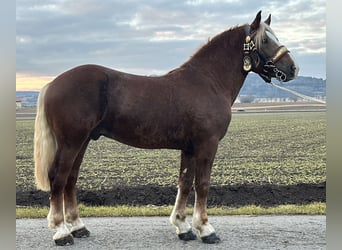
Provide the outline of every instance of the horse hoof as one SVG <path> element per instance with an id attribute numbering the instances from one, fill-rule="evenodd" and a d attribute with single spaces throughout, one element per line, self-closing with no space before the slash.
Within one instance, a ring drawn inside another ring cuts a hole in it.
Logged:
<path id="1" fill-rule="evenodd" d="M 191 240 L 195 240 L 197 237 L 195 233 L 190 229 L 188 232 L 179 234 L 178 236 L 180 240 L 187 241 Z"/>
<path id="2" fill-rule="evenodd" d="M 88 230 L 85 227 L 78 229 L 70 233 L 74 236 L 72 237 L 78 238 L 89 237 L 90 235 L 90 231 Z"/>
<path id="3" fill-rule="evenodd" d="M 211 234 L 207 236 L 201 237 L 203 243 L 211 244 L 215 244 L 220 242 L 221 241 L 219 237 L 214 233 Z"/>
<path id="4" fill-rule="evenodd" d="M 56 245 L 61 246 L 69 245 L 73 245 L 74 244 L 74 240 L 72 235 L 68 235 L 64 237 L 59 239 L 54 240 Z"/>

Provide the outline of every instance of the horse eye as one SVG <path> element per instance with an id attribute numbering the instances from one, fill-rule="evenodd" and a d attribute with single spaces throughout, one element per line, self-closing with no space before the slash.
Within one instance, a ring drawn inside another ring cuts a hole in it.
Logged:
<path id="1" fill-rule="evenodd" d="M 267 38 L 263 38 L 262 41 L 262 43 L 267 43 L 268 41 L 268 39 Z"/>

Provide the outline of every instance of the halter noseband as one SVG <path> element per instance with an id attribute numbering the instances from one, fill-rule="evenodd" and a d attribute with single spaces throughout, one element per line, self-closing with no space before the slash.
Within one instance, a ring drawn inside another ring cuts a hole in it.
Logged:
<path id="1" fill-rule="evenodd" d="M 267 60 L 264 59 L 257 50 L 254 42 L 252 38 L 256 35 L 254 34 L 256 33 L 250 34 L 250 27 L 248 24 L 245 28 L 245 35 L 246 33 L 245 41 L 243 47 L 244 56 L 243 57 L 243 70 L 247 72 L 252 70 L 260 75 L 264 81 L 270 83 L 271 79 L 272 72 L 279 81 L 285 81 L 287 77 L 285 73 L 276 67 L 275 63 L 279 61 L 283 56 L 289 52 L 285 46 L 280 46 L 273 57 Z M 263 61 L 263 65 L 260 64 L 260 61 Z"/>

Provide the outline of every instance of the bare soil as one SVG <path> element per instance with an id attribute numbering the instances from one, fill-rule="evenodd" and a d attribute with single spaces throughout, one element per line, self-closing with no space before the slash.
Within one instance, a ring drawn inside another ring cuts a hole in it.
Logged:
<path id="1" fill-rule="evenodd" d="M 248 205 L 272 206 L 286 204 L 306 204 L 314 202 L 326 202 L 326 183 L 312 184 L 282 185 L 268 184 L 270 185 L 257 185 L 249 184 L 221 186 L 211 186 L 208 199 L 208 206 L 227 206 L 236 207 Z M 105 205 L 109 206 L 122 205 L 146 205 L 151 204 L 160 206 L 165 205 L 173 205 L 174 203 L 177 191 L 176 187 L 165 187 L 148 185 L 146 186 L 119 186 L 109 189 L 96 191 L 88 190 L 78 190 L 78 199 L 80 203 L 87 205 Z M 17 190 L 16 197 L 16 204 L 22 206 L 48 206 L 49 202 L 49 194 L 45 192 L 35 190 L 27 191 L 23 191 Z M 194 193 L 192 192 L 189 198 L 189 204 L 193 204 L 194 200 Z"/>

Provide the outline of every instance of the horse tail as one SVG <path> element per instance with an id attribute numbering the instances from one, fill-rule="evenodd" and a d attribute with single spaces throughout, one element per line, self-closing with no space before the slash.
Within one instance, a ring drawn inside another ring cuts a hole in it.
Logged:
<path id="1" fill-rule="evenodd" d="M 37 112 L 35 121 L 34 142 L 34 151 L 35 173 L 35 177 L 37 188 L 46 191 L 50 191 L 50 183 L 48 175 L 50 169 L 56 153 L 57 145 L 55 137 L 48 123 L 46 118 L 45 107 L 45 95 L 49 85 L 47 83 L 41 90 L 38 97 L 37 106 Z"/>

